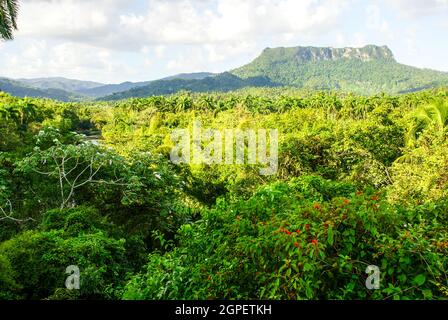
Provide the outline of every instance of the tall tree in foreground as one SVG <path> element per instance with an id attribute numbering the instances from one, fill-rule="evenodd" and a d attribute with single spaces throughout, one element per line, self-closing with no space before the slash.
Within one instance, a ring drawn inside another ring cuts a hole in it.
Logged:
<path id="1" fill-rule="evenodd" d="M 17 29 L 17 21 L 18 9 L 19 5 L 18 4 L 18 0 L 0 0 L 0 39 L 8 40 L 13 39 L 13 31 Z"/>

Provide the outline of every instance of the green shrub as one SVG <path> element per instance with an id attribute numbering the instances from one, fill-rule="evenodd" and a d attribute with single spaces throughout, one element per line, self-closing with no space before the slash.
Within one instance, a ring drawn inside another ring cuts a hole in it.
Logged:
<path id="1" fill-rule="evenodd" d="M 0 254 L 0 300 L 16 299 L 19 296 L 15 295 L 19 288 L 17 284 L 14 279 L 14 272 L 8 259 L 4 255 Z"/>
<path id="2" fill-rule="evenodd" d="M 390 205 L 383 199 L 383 195 L 369 192 L 352 193 L 349 198 L 335 196 L 318 203 L 303 197 L 304 185 L 276 183 L 262 189 L 247 201 L 230 202 L 220 201 L 215 208 L 205 213 L 202 220 L 182 227 L 179 234 L 179 247 L 164 255 L 152 254 L 146 271 L 136 276 L 128 283 L 123 298 L 128 299 L 361 299 L 405 299 L 446 298 L 438 286 L 446 286 L 446 271 L 448 266 L 447 247 L 448 232 L 444 225 L 447 207 L 424 207 L 408 211 Z M 365 284 L 367 275 L 365 271 L 368 265 L 377 265 L 381 272 L 381 289 L 372 291 L 367 290 Z M 330 182 L 324 189 L 332 189 Z"/>
<path id="3" fill-rule="evenodd" d="M 64 272 L 69 265 L 77 265 L 81 272 L 81 288 L 79 292 L 79 298 L 111 298 L 115 295 L 114 290 L 118 290 L 125 275 L 131 269 L 127 260 L 124 239 L 116 239 L 99 229 L 101 225 L 101 220 L 95 210 L 85 207 L 81 207 L 65 210 L 51 210 L 44 217 L 42 225 L 42 231 L 26 231 L 0 244 L 0 257 L 5 257 L 12 267 L 13 281 L 19 285 L 20 290 L 13 291 L 23 298 L 32 299 L 45 299 L 55 294 L 57 290 L 65 287 L 65 279 L 69 276 Z"/>

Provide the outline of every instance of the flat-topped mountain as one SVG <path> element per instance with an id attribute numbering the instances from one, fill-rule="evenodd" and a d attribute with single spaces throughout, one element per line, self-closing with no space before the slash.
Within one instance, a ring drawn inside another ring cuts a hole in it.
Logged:
<path id="1" fill-rule="evenodd" d="M 382 60 L 395 61 L 392 51 L 386 46 L 381 46 L 370 45 L 360 48 L 344 47 L 346 48 L 314 47 L 300 47 L 302 46 L 286 48 L 285 47 L 273 48 L 267 48 L 263 51 L 262 55 L 257 58 L 257 60 L 287 61 L 291 60 L 295 60 L 299 63 L 316 62 L 328 60 L 334 61 L 342 59 L 357 59 L 363 61 Z"/>
<path id="2" fill-rule="evenodd" d="M 259 76 L 265 76 L 274 82 L 289 86 L 312 89 L 349 91 L 364 94 L 372 94 L 381 92 L 394 93 L 406 92 L 443 85 L 448 85 L 448 73 L 425 69 L 421 69 L 401 64 L 396 61 L 391 50 L 386 46 L 367 45 L 361 48 L 298 47 L 265 49 L 254 61 L 230 72 L 244 79 Z"/>

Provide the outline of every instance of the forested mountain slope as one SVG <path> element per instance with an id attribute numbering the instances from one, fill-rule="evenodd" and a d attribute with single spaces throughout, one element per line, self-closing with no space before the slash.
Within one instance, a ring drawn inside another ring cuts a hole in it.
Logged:
<path id="1" fill-rule="evenodd" d="M 261 76 L 267 76 L 271 81 L 285 85 L 303 88 L 348 91 L 363 94 L 372 94 L 380 92 L 395 93 L 414 91 L 432 87 L 442 86 L 448 84 L 448 73 L 425 69 L 421 69 L 401 64 L 396 61 L 391 50 L 386 45 L 382 47 L 371 45 L 360 48 L 334 48 L 300 47 L 266 49 L 254 61 L 230 72 L 242 78 Z"/>

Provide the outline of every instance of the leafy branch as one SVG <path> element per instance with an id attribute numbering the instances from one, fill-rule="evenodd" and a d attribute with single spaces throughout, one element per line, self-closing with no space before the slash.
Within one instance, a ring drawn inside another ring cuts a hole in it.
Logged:
<path id="1" fill-rule="evenodd" d="M 6 206 L 7 207 L 6 211 L 4 207 L 0 207 L 0 212 L 2 216 L 0 217 L 0 221 L 6 220 L 10 220 L 16 222 L 20 222 L 34 221 L 34 219 L 30 217 L 25 219 L 18 219 L 13 217 L 13 210 L 11 201 L 8 199 L 6 201 Z"/>

